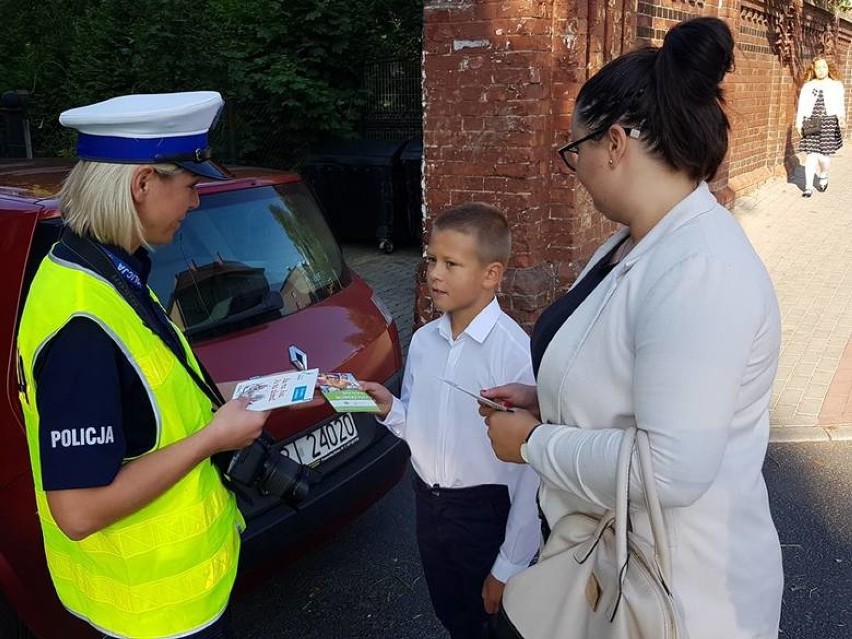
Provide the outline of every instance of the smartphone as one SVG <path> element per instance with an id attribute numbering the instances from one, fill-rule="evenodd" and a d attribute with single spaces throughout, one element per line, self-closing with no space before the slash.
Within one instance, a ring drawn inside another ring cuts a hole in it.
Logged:
<path id="1" fill-rule="evenodd" d="M 481 404 L 500 411 L 514 412 L 513 408 L 504 405 L 487 398 L 482 397 L 481 395 L 465 388 L 452 381 L 442 377 L 438 377 L 441 381 L 455 389 L 460 391 L 472 397 Z"/>

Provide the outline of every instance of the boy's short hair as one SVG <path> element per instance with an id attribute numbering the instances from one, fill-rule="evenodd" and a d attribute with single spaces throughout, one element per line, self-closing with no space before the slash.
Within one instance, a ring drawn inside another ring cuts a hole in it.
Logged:
<path id="1" fill-rule="evenodd" d="M 507 221 L 498 208 L 482 202 L 472 202 L 454 206 L 434 219 L 432 228 L 432 232 L 450 230 L 469 235 L 475 239 L 478 257 L 483 264 L 499 262 L 506 266 L 511 252 L 511 232 Z"/>

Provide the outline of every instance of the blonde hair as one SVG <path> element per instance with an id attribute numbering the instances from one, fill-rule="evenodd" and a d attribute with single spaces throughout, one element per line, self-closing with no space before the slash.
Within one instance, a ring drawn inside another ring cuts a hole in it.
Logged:
<path id="1" fill-rule="evenodd" d="M 77 234 L 90 236 L 101 243 L 114 245 L 132 251 L 141 244 L 146 246 L 143 229 L 131 193 L 131 184 L 134 173 L 143 164 L 122 164 L 79 161 L 66 178 L 58 195 L 60 212 L 67 225 Z M 170 177 L 179 174 L 183 169 L 175 164 L 151 164 L 152 169 L 161 177 Z"/>

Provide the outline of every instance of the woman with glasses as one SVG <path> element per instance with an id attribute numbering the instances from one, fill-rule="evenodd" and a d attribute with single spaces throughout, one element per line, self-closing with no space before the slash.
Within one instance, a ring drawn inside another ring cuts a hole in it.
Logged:
<path id="1" fill-rule="evenodd" d="M 530 464 L 543 479 L 539 495 L 545 532 L 568 513 L 599 515 L 614 507 L 617 457 L 624 429 L 635 425 L 649 434 L 656 482 L 670 539 L 673 596 L 690 638 L 770 638 L 778 635 L 783 578 L 780 547 L 761 472 L 769 435 L 769 402 L 779 354 L 780 320 L 776 297 L 766 270 L 736 221 L 716 200 L 707 185 L 726 155 L 729 129 L 719 85 L 733 64 L 733 38 L 724 21 L 701 17 L 672 27 L 661 46 L 627 53 L 607 65 L 581 88 L 573 117 L 574 140 L 558 151 L 604 216 L 624 226 L 598 249 L 572 288 L 543 312 L 533 331 L 531 348 L 536 387 L 509 385 L 482 391 L 485 397 L 514 403 L 517 412 L 484 412 L 496 455 L 504 460 Z M 649 520 L 641 496 L 632 499 L 631 522 L 636 533 L 651 540 Z"/>

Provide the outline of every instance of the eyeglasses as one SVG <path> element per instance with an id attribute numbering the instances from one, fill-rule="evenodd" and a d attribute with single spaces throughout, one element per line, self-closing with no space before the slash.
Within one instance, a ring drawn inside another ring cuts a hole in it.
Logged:
<path id="1" fill-rule="evenodd" d="M 586 136 L 571 142 L 560 148 L 557 151 L 563 161 L 570 170 L 576 171 L 576 163 L 578 155 L 579 147 L 582 143 L 597 137 L 606 131 L 610 125 L 597 129 L 593 131 Z M 634 127 L 622 127 L 626 135 L 634 139 L 638 139 L 641 134 L 641 129 Z"/>

